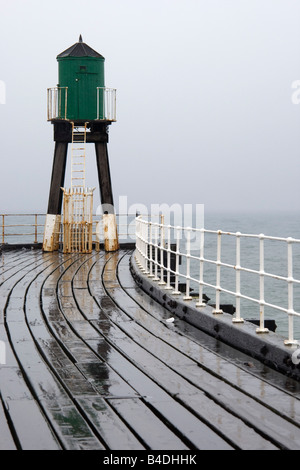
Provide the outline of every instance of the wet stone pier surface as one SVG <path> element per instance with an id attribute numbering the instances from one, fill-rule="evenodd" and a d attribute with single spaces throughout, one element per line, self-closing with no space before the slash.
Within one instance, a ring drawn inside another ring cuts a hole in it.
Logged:
<path id="1" fill-rule="evenodd" d="M 0 345 L 5 347 L 5 358 L 2 352 L 0 368 L 0 449 L 132 450 L 243 449 L 300 449 L 300 384 L 272 370 L 178 319 L 172 323 L 166 322 L 171 314 L 152 300 L 136 285 L 129 272 L 129 262 L 132 252 L 124 250 L 111 254 L 93 252 L 88 255 L 67 255 L 23 249 L 3 252 L 0 261 Z"/>

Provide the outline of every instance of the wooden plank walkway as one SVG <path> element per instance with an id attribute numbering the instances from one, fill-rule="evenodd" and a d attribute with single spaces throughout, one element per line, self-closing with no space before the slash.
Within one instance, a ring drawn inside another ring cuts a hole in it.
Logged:
<path id="1" fill-rule="evenodd" d="M 64 255 L 60 253 L 43 253 L 37 250 L 3 251 L 0 261 L 0 339 L 6 346 L 6 363 L 0 366 L 0 449 L 135 450 L 252 449 L 300 449 L 300 384 L 283 376 L 248 358 L 178 319 L 173 323 L 166 322 L 169 312 L 149 298 L 135 285 L 129 271 L 130 252 L 123 250 L 113 254 L 95 253 L 88 255 Z"/>

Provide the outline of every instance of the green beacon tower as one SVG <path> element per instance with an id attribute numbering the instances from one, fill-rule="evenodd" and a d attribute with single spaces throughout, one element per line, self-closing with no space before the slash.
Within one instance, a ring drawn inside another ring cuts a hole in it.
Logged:
<path id="1" fill-rule="evenodd" d="M 60 96 L 60 102 L 64 104 L 67 99 L 67 108 L 60 106 L 60 118 L 64 117 L 61 113 L 66 111 L 66 118 L 75 121 L 89 121 L 97 119 L 104 119 L 103 111 L 103 92 L 105 88 L 104 69 L 104 57 L 87 45 L 82 42 L 81 35 L 78 42 L 57 56 L 58 66 L 58 72 Z"/>
<path id="2" fill-rule="evenodd" d="M 104 232 L 105 236 L 104 243 L 106 251 L 115 251 L 119 247 L 118 242 L 107 146 L 109 125 L 116 120 L 116 90 L 105 86 L 104 59 L 102 55 L 85 43 L 84 43 L 80 34 L 78 42 L 57 55 L 58 69 L 58 86 L 47 89 L 47 119 L 52 123 L 55 146 L 46 220 L 45 224 L 43 246 L 44 251 L 53 251 L 58 249 L 63 197 L 63 191 L 68 149 L 69 143 L 72 147 L 71 176 L 71 187 L 76 191 L 83 191 L 85 186 L 85 145 L 92 142 L 95 146 L 96 160 L 103 216 Z M 76 145 L 81 151 L 80 159 L 76 152 Z"/>

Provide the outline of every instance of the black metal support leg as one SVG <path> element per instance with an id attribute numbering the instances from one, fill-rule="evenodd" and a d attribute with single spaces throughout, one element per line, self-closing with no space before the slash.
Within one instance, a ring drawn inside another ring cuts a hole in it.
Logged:
<path id="1" fill-rule="evenodd" d="M 61 188 L 64 186 L 66 163 L 67 158 L 68 142 L 56 142 L 55 145 L 52 173 L 49 196 L 48 207 L 47 213 L 55 215 L 61 214 L 62 202 L 62 198 L 63 196 Z"/>
<path id="2" fill-rule="evenodd" d="M 104 239 L 105 251 L 109 252 L 118 250 L 119 248 L 116 219 L 114 208 L 113 196 L 109 164 L 107 148 L 107 142 L 96 142 L 95 145 L 100 192 L 103 214 Z"/>
<path id="3" fill-rule="evenodd" d="M 59 231 L 63 196 L 61 188 L 64 186 L 65 173 L 67 156 L 68 142 L 56 142 L 55 147 L 51 180 L 48 205 L 48 209 L 45 224 L 43 246 L 43 251 L 54 251 L 58 249 L 59 241 Z"/>

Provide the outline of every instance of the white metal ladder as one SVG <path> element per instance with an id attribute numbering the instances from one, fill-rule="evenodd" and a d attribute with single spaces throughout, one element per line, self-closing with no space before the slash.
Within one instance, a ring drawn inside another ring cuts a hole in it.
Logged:
<path id="1" fill-rule="evenodd" d="M 81 224 L 85 219 L 85 194 L 86 167 L 85 163 L 86 157 L 86 122 L 84 126 L 75 126 L 73 121 L 72 124 L 72 141 L 71 164 L 71 189 L 70 194 L 72 194 L 72 218 L 68 220 L 74 224 Z M 76 245 L 77 241 L 73 240 L 73 241 Z"/>
<path id="2" fill-rule="evenodd" d="M 72 253 L 76 252 L 83 253 L 89 253 L 92 249 L 92 231 L 93 189 L 84 187 L 86 183 L 85 179 L 86 137 L 87 123 L 83 126 L 75 126 L 72 121 L 72 142 L 71 165 L 71 189 L 62 188 L 64 193 L 63 224 L 63 251 L 66 253 Z"/>
<path id="3" fill-rule="evenodd" d="M 84 130 L 79 130 L 82 128 L 76 127 L 72 121 L 72 142 L 71 165 L 71 189 L 80 188 L 85 188 L 85 171 L 86 133 L 86 122 L 84 126 Z"/>

